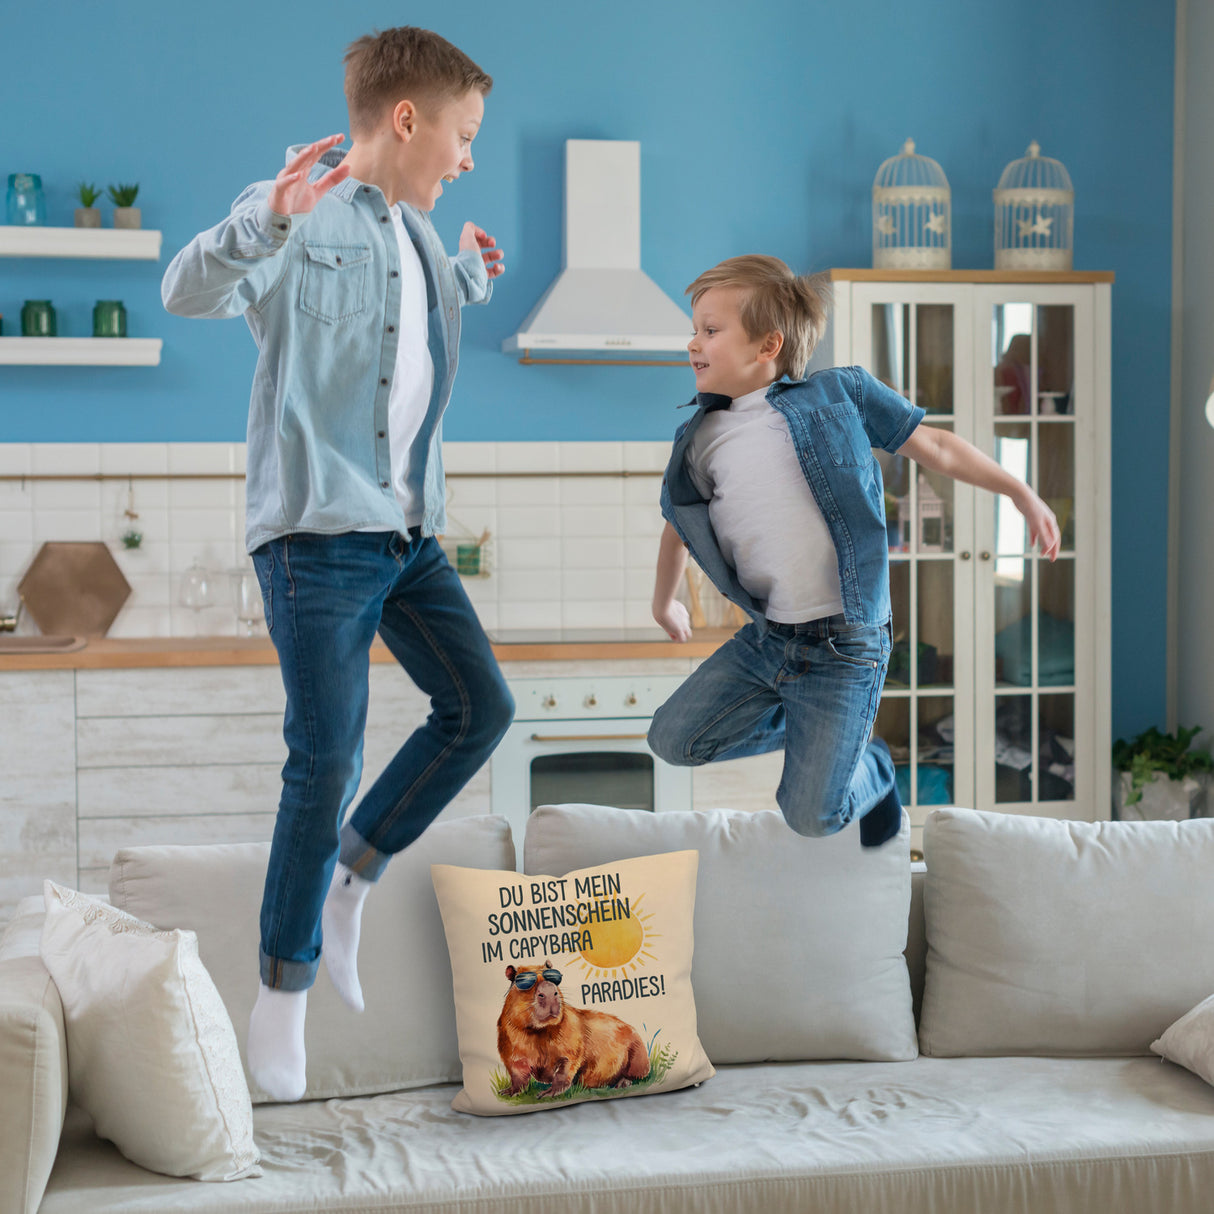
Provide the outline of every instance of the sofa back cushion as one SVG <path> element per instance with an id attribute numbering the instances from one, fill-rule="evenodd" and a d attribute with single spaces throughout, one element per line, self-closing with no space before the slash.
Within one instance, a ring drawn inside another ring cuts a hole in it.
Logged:
<path id="1" fill-rule="evenodd" d="M 901 1060 L 916 1057 L 917 1047 L 905 950 L 910 900 L 909 827 L 905 817 L 900 835 L 880 848 L 862 849 L 854 830 L 818 840 L 795 835 L 778 811 L 711 810 L 649 813 L 590 805 L 542 806 L 530 815 L 525 836 L 524 871 L 529 874 L 558 873 L 652 853 L 696 849 L 700 856 L 695 916 L 692 978 L 700 1038 L 714 1064 L 780 1060 L 835 1059 Z"/>
<path id="2" fill-rule="evenodd" d="M 927 970 L 920 1026 L 920 1048 L 931 1055 L 1139 1055 L 1171 1024 L 1214 989 L 1214 820 L 1171 822 L 1077 822 L 948 808 L 931 813 L 925 826 Z"/>
<path id="3" fill-rule="evenodd" d="M 335 993 L 323 964 L 309 993 L 306 1032 L 308 1099 L 367 1094 L 458 1080 L 461 1074 L 449 957 L 429 870 L 433 862 L 495 869 L 514 868 L 514 848 L 506 819 L 483 815 L 436 823 L 392 862 L 365 901 L 359 950 L 359 974 L 367 1009 L 362 1015 L 351 1012 Z M 140 847 L 118 851 L 110 871 L 110 897 L 116 906 L 161 928 L 184 927 L 196 932 L 200 957 L 212 977 L 231 1018 L 245 1059 L 249 1016 L 258 991 L 258 920 L 270 844 Z M 248 1078 L 254 1104 L 270 1099 Z"/>

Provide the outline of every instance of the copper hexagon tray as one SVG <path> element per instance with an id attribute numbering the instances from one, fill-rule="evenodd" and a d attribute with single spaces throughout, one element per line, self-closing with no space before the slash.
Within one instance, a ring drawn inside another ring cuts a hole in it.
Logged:
<path id="1" fill-rule="evenodd" d="M 97 637 L 105 634 L 130 595 L 132 589 L 103 542 L 46 542 L 41 547 L 18 586 L 18 592 L 32 618 L 43 634 L 66 634 Z"/>

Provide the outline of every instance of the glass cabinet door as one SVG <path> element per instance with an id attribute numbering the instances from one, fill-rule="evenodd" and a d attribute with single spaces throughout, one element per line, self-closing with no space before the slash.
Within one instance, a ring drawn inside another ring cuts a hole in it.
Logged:
<path id="1" fill-rule="evenodd" d="M 1077 641 L 1076 621 L 1090 619 L 1078 540 L 1092 521 L 1081 517 L 1077 504 L 1090 499 L 1076 489 L 1085 472 L 1085 440 L 1092 412 L 1091 377 L 1076 359 L 1092 342 L 1077 342 L 1077 328 L 1091 325 L 1079 299 L 1070 301 L 1056 289 L 1044 296 L 1030 288 L 1003 287 L 1000 296 L 979 290 L 978 324 L 989 331 L 987 371 L 976 387 L 976 442 L 1010 474 L 1033 487 L 1056 514 L 1062 537 L 1060 554 L 1052 563 L 1032 544 L 1025 521 L 1008 497 L 981 493 L 976 504 L 976 668 L 977 794 L 979 807 L 1072 815 L 1076 799 L 1077 749 L 1086 744 L 1076 710 L 1085 650 Z"/>
<path id="2" fill-rule="evenodd" d="M 972 603 L 972 564 L 961 561 L 958 553 L 972 545 L 972 489 L 915 465 L 907 457 L 877 451 L 884 487 L 894 643 L 876 728 L 894 758 L 900 798 L 917 826 L 935 804 L 973 804 L 972 635 L 968 605 Z M 958 304 L 956 288 L 937 284 L 866 284 L 854 288 L 851 320 L 854 360 L 927 412 L 924 423 L 968 436 L 972 425 L 972 313 Z"/>

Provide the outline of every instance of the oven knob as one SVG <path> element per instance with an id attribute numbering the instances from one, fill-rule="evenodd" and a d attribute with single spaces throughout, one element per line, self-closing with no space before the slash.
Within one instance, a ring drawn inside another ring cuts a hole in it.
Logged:
<path id="1" fill-rule="evenodd" d="M 588 708 L 596 708 L 598 703 L 596 696 L 592 693 L 584 698 L 584 706 Z"/>
<path id="2" fill-rule="evenodd" d="M 541 702 L 542 708 L 549 709 L 555 708 L 557 703 L 556 698 L 550 694 L 545 696 Z"/>
<path id="3" fill-rule="evenodd" d="M 630 692 L 625 699 L 625 705 L 631 707 L 637 705 L 637 697 L 635 693 Z"/>

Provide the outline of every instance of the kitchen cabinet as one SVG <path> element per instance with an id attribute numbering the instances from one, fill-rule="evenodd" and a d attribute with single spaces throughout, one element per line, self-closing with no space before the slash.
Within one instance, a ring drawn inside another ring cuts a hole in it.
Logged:
<path id="1" fill-rule="evenodd" d="M 1062 532 L 1062 552 L 1052 564 L 1029 546 L 1026 526 L 1010 501 L 921 469 L 905 458 L 877 453 L 884 477 L 895 645 L 875 731 L 891 746 L 916 835 L 928 811 L 936 804 L 1091 820 L 1108 816 L 1110 801 L 1110 275 L 894 272 L 833 270 L 835 306 L 830 332 L 810 367 L 857 363 L 928 411 L 924 424 L 954 430 L 1037 490 L 1056 513 Z"/>
<path id="2" fill-rule="evenodd" d="M 155 230 L 85 229 L 0 225 L 0 257 L 159 260 L 162 234 Z M 159 365 L 162 339 L 132 338 L 53 337 L 30 338 L 10 335 L 21 330 L 19 314 L 9 321 L 10 336 L 0 336 L 0 365 Z"/>

